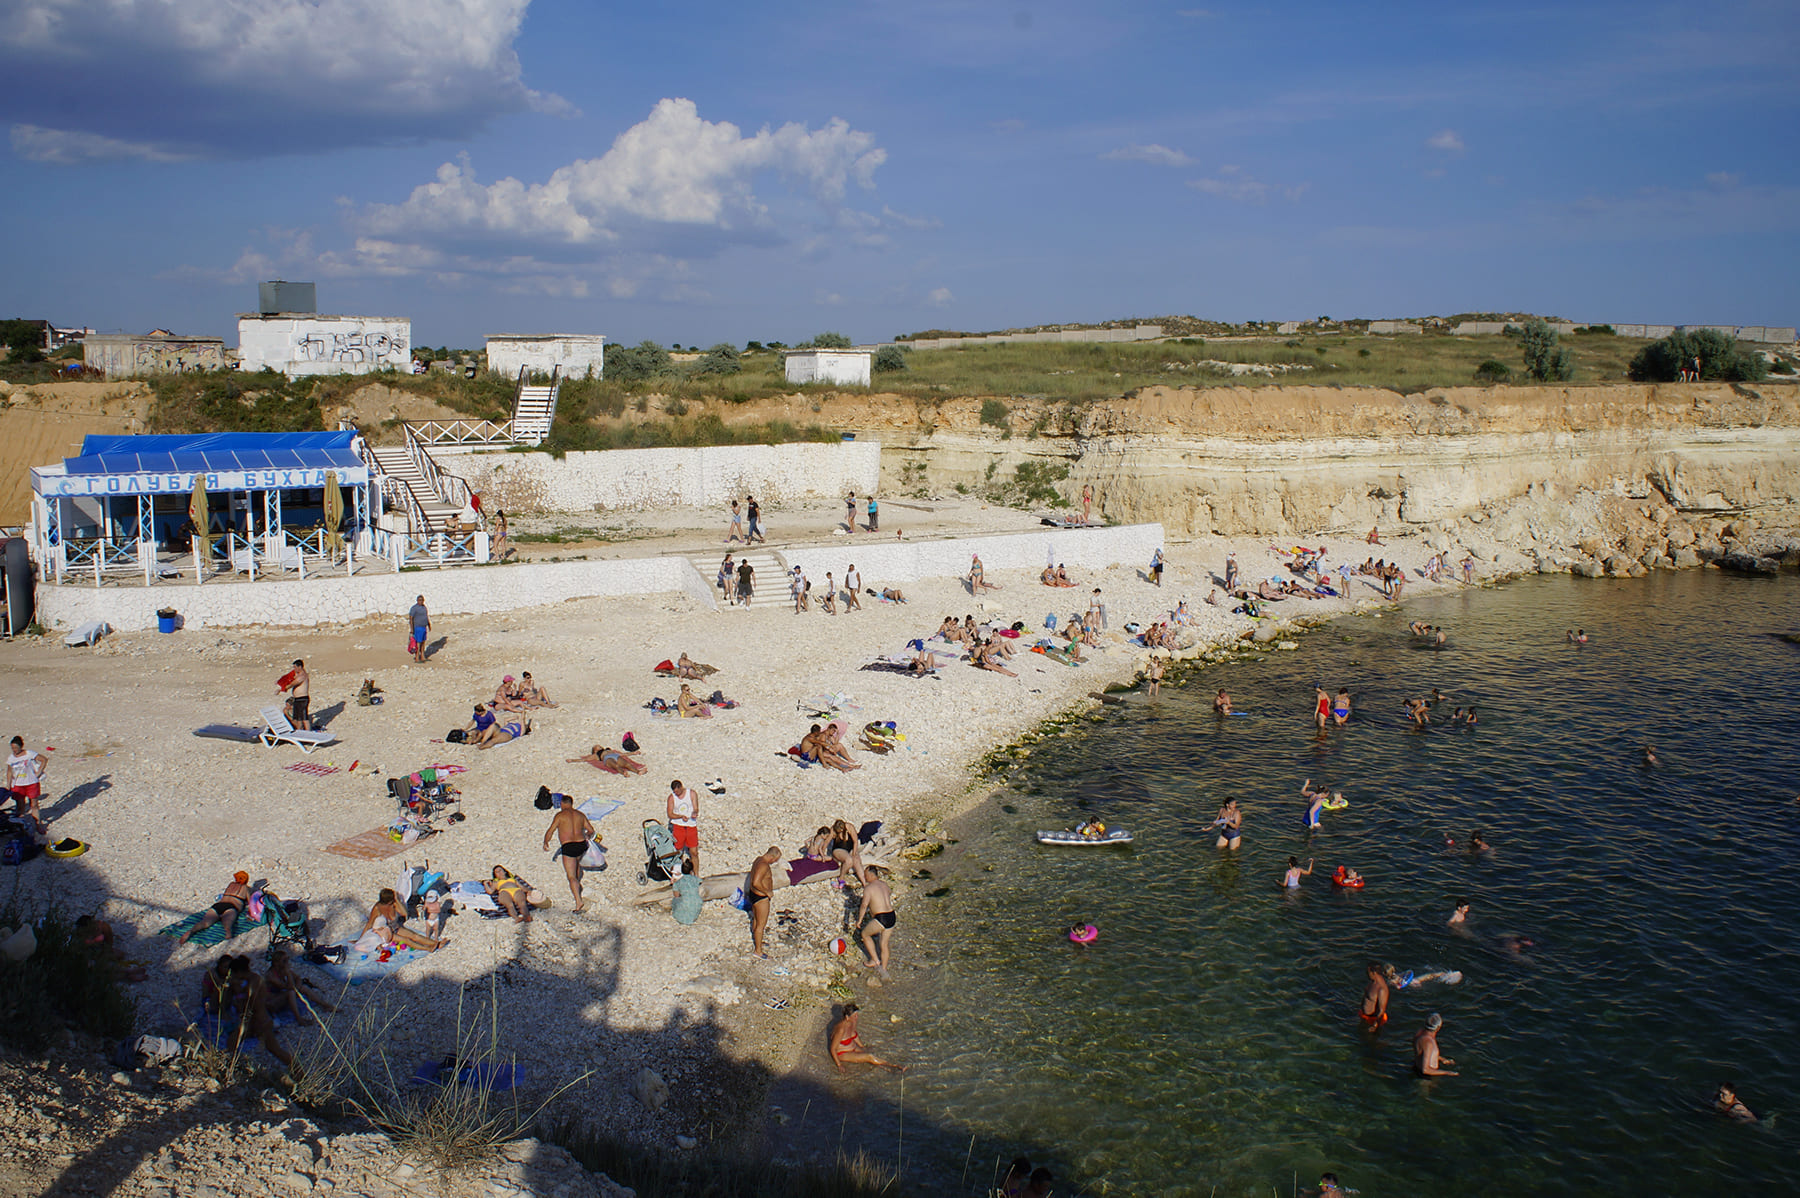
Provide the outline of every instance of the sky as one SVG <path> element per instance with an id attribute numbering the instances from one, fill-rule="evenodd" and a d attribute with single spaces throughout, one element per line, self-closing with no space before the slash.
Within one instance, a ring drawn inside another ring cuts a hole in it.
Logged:
<path id="1" fill-rule="evenodd" d="M 415 344 L 475 346 L 489 333 L 600 333 L 617 343 L 797 342 L 829 329 L 866 343 L 924 329 L 976 330 L 1176 314 L 1235 321 L 1529 311 L 1583 321 L 1794 325 L 1800 321 L 1800 2 L 1350 5 L 892 0 L 607 5 L 586 0 L 0 0 L 0 188 L 9 227 L 0 248 L 0 313 L 133 333 L 156 327 L 235 340 L 235 313 L 253 309 L 260 279 L 316 280 L 321 312 L 411 317 Z"/>

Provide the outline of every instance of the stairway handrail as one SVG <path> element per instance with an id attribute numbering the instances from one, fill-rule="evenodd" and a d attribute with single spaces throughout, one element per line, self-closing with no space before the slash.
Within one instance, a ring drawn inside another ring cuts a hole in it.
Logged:
<path id="1" fill-rule="evenodd" d="M 460 511 L 469 509 L 472 492 L 465 479 L 443 470 L 427 450 L 425 444 L 411 424 L 403 424 L 408 455 L 434 496 L 444 503 L 455 507 Z"/>
<path id="2" fill-rule="evenodd" d="M 389 501 L 389 506 L 399 507 L 407 514 L 410 527 L 416 530 L 429 529 L 429 522 L 420 499 L 410 484 L 406 480 L 386 472 L 381 466 L 366 438 L 358 437 L 357 444 L 359 455 L 370 472 L 370 477 L 376 481 L 384 498 Z"/>

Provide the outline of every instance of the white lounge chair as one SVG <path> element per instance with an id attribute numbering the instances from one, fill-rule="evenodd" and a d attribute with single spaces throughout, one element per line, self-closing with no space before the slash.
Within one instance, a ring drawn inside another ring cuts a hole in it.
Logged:
<path id="1" fill-rule="evenodd" d="M 111 632 L 110 625 L 103 621 L 94 621 L 82 625 L 65 637 L 64 644 L 69 647 L 85 646 L 89 648 L 103 636 Z"/>
<path id="2" fill-rule="evenodd" d="M 263 744 L 272 747 L 285 743 L 293 744 L 309 754 L 316 746 L 330 743 L 336 739 L 329 731 L 301 730 L 295 728 L 280 706 L 271 706 L 260 709 L 265 726 L 259 737 Z"/>

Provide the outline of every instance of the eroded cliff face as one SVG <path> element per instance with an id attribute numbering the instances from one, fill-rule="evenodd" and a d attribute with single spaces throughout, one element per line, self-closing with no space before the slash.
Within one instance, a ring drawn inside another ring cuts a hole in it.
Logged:
<path id="1" fill-rule="evenodd" d="M 1433 527 L 1523 504 L 1550 513 L 1585 496 L 1648 501 L 1637 506 L 1696 514 L 1751 514 L 1765 524 L 1794 524 L 1800 492 L 1800 389 L 1792 385 L 1697 385 L 1548 388 L 1458 388 L 1406 396 L 1392 391 L 1298 387 L 1176 389 L 1159 387 L 1074 409 L 1016 404 L 1007 418 L 1013 435 L 980 423 L 980 399 L 919 404 L 876 396 L 861 427 L 884 438 L 884 485 L 895 491 L 983 490 L 1033 460 L 1069 467 L 1058 487 L 1068 497 L 1093 484 L 1102 514 L 1115 522 L 1162 521 L 1173 535 L 1273 535 L 1403 524 Z M 1581 511 L 1611 521 L 1602 507 L 1587 504 Z"/>

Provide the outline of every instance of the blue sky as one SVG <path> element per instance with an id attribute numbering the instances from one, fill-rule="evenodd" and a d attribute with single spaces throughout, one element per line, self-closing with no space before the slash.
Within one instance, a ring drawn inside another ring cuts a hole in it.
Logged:
<path id="1" fill-rule="evenodd" d="M 625 342 L 796 341 L 831 328 L 865 341 L 933 327 L 971 329 L 1181 313 L 1226 320 L 1530 310 L 1582 320 L 1796 324 L 1800 314 L 1800 173 L 1793 152 L 1800 109 L 1800 3 L 1443 5 L 864 2 L 604 5 L 567 0 L 0 0 L 0 118 L 9 127 L 0 167 L 10 227 L 0 265 L 0 312 L 135 332 L 158 326 L 228 338 L 262 278 L 316 280 L 322 311 L 411 316 L 417 343 L 471 345 L 493 332 L 598 332 Z"/>

